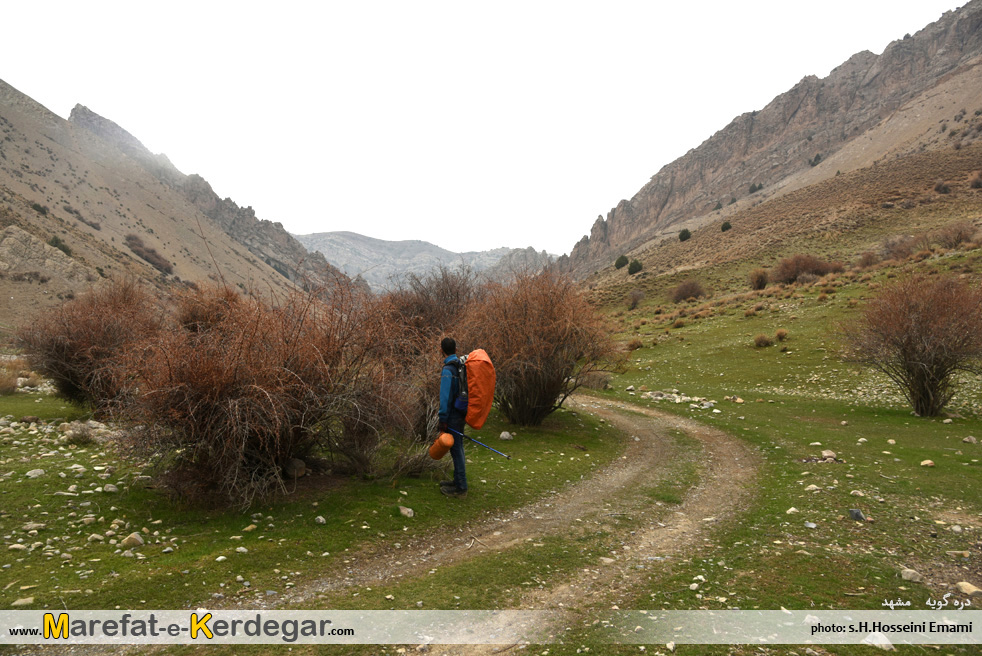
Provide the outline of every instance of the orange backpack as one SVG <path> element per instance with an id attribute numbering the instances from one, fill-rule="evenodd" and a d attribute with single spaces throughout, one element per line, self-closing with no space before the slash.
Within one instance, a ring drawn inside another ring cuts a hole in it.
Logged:
<path id="1" fill-rule="evenodd" d="M 477 349 L 459 359 L 464 366 L 460 369 L 460 396 L 467 404 L 466 423 L 476 430 L 482 428 L 490 412 L 494 397 L 496 378 L 494 367 L 487 353 L 482 349 Z"/>

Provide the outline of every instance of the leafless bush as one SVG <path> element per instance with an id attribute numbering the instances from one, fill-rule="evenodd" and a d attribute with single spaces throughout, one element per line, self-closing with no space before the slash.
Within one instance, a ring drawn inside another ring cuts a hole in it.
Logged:
<path id="1" fill-rule="evenodd" d="M 788 336 L 788 331 L 785 329 L 777 329 L 775 336 L 777 340 L 782 342 L 786 340 Z"/>
<path id="2" fill-rule="evenodd" d="M 406 328 L 432 335 L 439 335 L 452 332 L 457 320 L 473 301 L 479 289 L 478 279 L 472 270 L 465 266 L 455 269 L 442 266 L 425 276 L 410 273 L 401 285 L 394 291 L 385 296 L 394 320 Z"/>
<path id="3" fill-rule="evenodd" d="M 635 338 L 628 342 L 627 347 L 626 347 L 628 351 L 633 351 L 639 349 L 643 347 L 643 343 L 640 338 Z"/>
<path id="4" fill-rule="evenodd" d="M 857 321 L 842 328 L 849 357 L 883 372 L 899 387 L 917 414 L 921 416 L 937 416 L 950 401 L 955 393 L 954 375 L 960 371 L 982 373 L 982 291 L 950 277 L 928 278 L 924 276 L 911 276 L 886 289 L 870 303 Z"/>
<path id="5" fill-rule="evenodd" d="M 754 343 L 757 348 L 762 348 L 769 347 L 773 345 L 773 343 L 769 336 L 762 334 L 758 334 L 754 339 Z"/>
<path id="6" fill-rule="evenodd" d="M 522 273 L 509 283 L 490 283 L 484 295 L 473 304 L 467 314 L 463 331 L 469 343 L 483 345 L 495 364 L 497 375 L 496 403 L 511 422 L 523 425 L 538 425 L 564 402 L 590 372 L 605 369 L 614 353 L 607 326 L 570 279 L 548 271 L 535 275 Z"/>
<path id="7" fill-rule="evenodd" d="M 943 227 L 930 234 L 931 241 L 946 249 L 954 249 L 964 243 L 971 241 L 977 229 L 970 222 L 956 222 Z"/>
<path id="8" fill-rule="evenodd" d="M 811 274 L 817 276 L 824 276 L 833 272 L 841 272 L 845 269 L 842 264 L 837 262 L 828 262 L 809 254 L 797 254 L 791 257 L 781 260 L 771 273 L 771 279 L 776 282 L 788 284 L 795 282 L 800 282 L 802 274 Z"/>
<path id="9" fill-rule="evenodd" d="M 982 189 L 982 174 L 976 174 L 970 181 L 970 189 Z"/>
<path id="10" fill-rule="evenodd" d="M 752 290 L 761 290 L 765 289 L 769 281 L 769 275 L 767 270 L 762 268 L 758 268 L 751 271 L 749 275 L 749 283 Z"/>
<path id="11" fill-rule="evenodd" d="M 856 265 L 861 269 L 867 269 L 879 263 L 880 259 L 878 255 L 872 252 L 869 251 L 862 253 Z"/>
<path id="12" fill-rule="evenodd" d="M 200 322 L 173 323 L 171 327 L 131 349 L 121 367 L 132 387 L 131 401 L 125 409 L 128 417 L 147 426 L 137 445 L 167 463 L 171 472 L 170 483 L 191 499 L 216 493 L 242 507 L 284 488 L 283 467 L 289 459 L 325 449 L 338 468 L 365 473 L 373 470 L 386 427 L 392 425 L 399 409 L 390 392 L 394 368 L 387 359 L 388 324 L 380 319 L 377 306 L 347 285 L 340 284 L 323 294 L 296 294 L 279 306 L 254 297 L 231 302 L 218 290 L 219 301 L 202 298 L 199 307 L 222 307 L 204 331 Z M 216 288 L 205 288 L 202 295 L 216 294 Z"/>
<path id="13" fill-rule="evenodd" d="M 171 274 L 173 270 L 172 264 L 166 258 L 153 248 L 145 245 L 141 237 L 134 234 L 128 234 L 125 238 L 125 242 L 132 252 L 139 257 L 144 260 L 163 273 L 167 274 Z"/>
<path id="14" fill-rule="evenodd" d="M 950 193 L 950 187 L 946 181 L 942 180 L 937 180 L 934 186 L 934 189 L 937 193 L 946 194 Z"/>
<path id="15" fill-rule="evenodd" d="M 887 238 L 882 244 L 881 249 L 885 259 L 890 259 L 898 261 L 902 261 L 915 252 L 916 240 L 914 236 L 905 236 L 897 235 Z"/>
<path id="16" fill-rule="evenodd" d="M 686 300 L 698 298 L 706 295 L 705 291 L 700 281 L 693 279 L 689 279 L 682 282 L 671 291 L 670 296 L 674 303 L 678 303 Z"/>
<path id="17" fill-rule="evenodd" d="M 6 365 L 0 368 L 0 396 L 5 396 L 14 394 L 17 389 L 18 371 Z"/>
<path id="18" fill-rule="evenodd" d="M 132 281 L 117 282 L 92 290 L 42 313 L 32 322 L 19 329 L 17 339 L 32 367 L 52 380 L 60 396 L 74 402 L 92 403 L 102 411 L 108 411 L 120 397 L 122 380 L 113 360 L 131 344 L 156 334 L 164 321 L 156 300 L 147 290 Z"/>
<path id="19" fill-rule="evenodd" d="M 645 293 L 639 289 L 635 289 L 630 292 L 628 296 L 628 309 L 633 310 L 637 308 L 640 303 L 645 297 Z"/>

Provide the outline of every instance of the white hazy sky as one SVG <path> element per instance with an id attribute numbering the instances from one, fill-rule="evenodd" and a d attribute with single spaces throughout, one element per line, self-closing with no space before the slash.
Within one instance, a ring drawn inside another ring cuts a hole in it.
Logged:
<path id="1" fill-rule="evenodd" d="M 632 197 L 658 169 L 695 147 L 740 114 L 760 108 L 808 74 L 823 77 L 857 51 L 881 53 L 890 41 L 912 34 L 965 2 L 943 0 L 620 1 L 427 2 L 423 1 L 138 2 L 11 0 L 3 3 L 0 78 L 65 118 L 77 102 L 123 126 L 154 152 L 164 152 L 183 173 L 200 173 L 221 194 L 298 234 L 347 230 L 387 240 L 422 239 L 455 251 L 531 246 L 558 254 L 566 251 L 621 199 Z"/>

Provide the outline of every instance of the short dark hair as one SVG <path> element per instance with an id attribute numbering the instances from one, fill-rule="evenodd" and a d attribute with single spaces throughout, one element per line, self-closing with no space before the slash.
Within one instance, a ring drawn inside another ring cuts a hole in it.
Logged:
<path id="1" fill-rule="evenodd" d="M 441 348 L 444 354 L 449 355 L 447 356 L 456 354 L 456 343 L 454 339 L 450 337 L 444 337 L 441 343 Z"/>

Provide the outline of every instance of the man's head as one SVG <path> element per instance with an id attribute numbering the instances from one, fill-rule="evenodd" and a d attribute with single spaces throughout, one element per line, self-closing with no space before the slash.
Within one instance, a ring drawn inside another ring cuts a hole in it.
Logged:
<path id="1" fill-rule="evenodd" d="M 450 337 L 445 337 L 441 343 L 441 348 L 445 356 L 447 356 L 456 354 L 456 343 L 454 339 Z"/>

